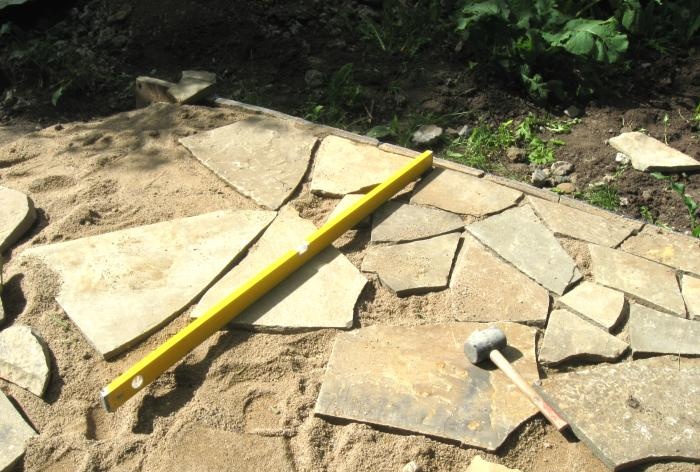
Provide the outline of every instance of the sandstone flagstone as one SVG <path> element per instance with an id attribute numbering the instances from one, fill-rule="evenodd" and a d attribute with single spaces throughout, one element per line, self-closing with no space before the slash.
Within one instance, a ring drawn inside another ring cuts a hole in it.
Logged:
<path id="1" fill-rule="evenodd" d="M 500 370 L 470 363 L 464 354 L 463 345 L 470 333 L 487 326 L 481 323 L 462 323 L 458 322 L 407 327 L 374 325 L 337 336 L 315 407 L 316 414 L 355 420 L 458 441 L 465 444 L 493 451 L 500 446 L 509 434 L 538 410 L 512 384 Z M 508 337 L 508 346 L 503 352 L 529 384 L 538 378 L 534 349 L 535 329 L 515 323 L 496 323 Z"/>
<path id="2" fill-rule="evenodd" d="M 353 321 L 355 304 L 367 280 L 348 259 L 331 245 L 308 262 L 258 301 L 233 320 L 233 324 L 245 325 L 275 329 L 302 328 L 351 328 Z M 289 250 L 297 248 L 308 235 L 317 229 L 310 221 L 302 219 L 292 207 L 284 207 L 274 221 L 246 257 L 205 293 L 192 312 L 193 317 L 200 316 L 216 303 Z"/>
<path id="3" fill-rule="evenodd" d="M 428 238 L 451 232 L 464 230 L 464 222 L 458 215 L 437 209 L 405 204 L 389 200 L 374 213 L 371 237 L 372 242 L 402 242 Z"/>
<path id="4" fill-rule="evenodd" d="M 553 292 L 560 295 L 572 284 L 580 280 L 582 276 L 572 259 L 561 246 L 553 235 L 539 220 L 530 207 L 524 206 L 508 210 L 500 214 L 470 225 L 466 229 L 484 244 L 494 250 L 496 253 L 543 286 Z"/>
<path id="5" fill-rule="evenodd" d="M 516 204 L 524 196 L 521 192 L 497 184 L 484 179 L 448 169 L 435 169 L 417 185 L 410 203 L 432 206 L 455 213 L 476 216 L 483 216 L 499 212 Z"/>
<path id="6" fill-rule="evenodd" d="M 10 471 L 17 462 L 25 454 L 25 444 L 28 439 L 36 435 L 35 431 L 26 422 L 2 391 L 0 391 L 0 472 Z"/>
<path id="7" fill-rule="evenodd" d="M 59 275 L 62 283 L 56 299 L 66 313 L 86 337 L 105 358 L 113 356 L 154 331 L 182 310 L 210 283 L 264 230 L 274 217 L 275 212 L 224 210 L 55 244 L 28 249 L 23 255 L 39 258 Z"/>
<path id="8" fill-rule="evenodd" d="M 681 316 L 685 316 L 685 306 L 678 285 L 674 271 L 664 266 L 640 257 L 601 246 L 589 244 L 589 249 L 591 257 L 591 271 L 596 282 L 605 286 L 619 290 L 639 298 Z"/>
<path id="9" fill-rule="evenodd" d="M 682 279 L 682 294 L 686 304 L 690 318 L 696 320 L 700 320 L 700 278 L 695 277 L 685 274 Z"/>
<path id="10" fill-rule="evenodd" d="M 42 339 L 27 325 L 16 324 L 5 329 L 0 332 L 0 377 L 21 387 L 40 397 L 42 396 L 48 384 L 50 372 L 47 348 Z"/>
<path id="11" fill-rule="evenodd" d="M 594 361 L 612 361 L 618 359 L 628 348 L 627 344 L 567 310 L 559 309 L 550 313 L 541 349 L 539 355 L 539 361 L 548 364 L 558 364 L 572 359 Z"/>
<path id="12" fill-rule="evenodd" d="M 564 305 L 589 320 L 609 331 L 618 323 L 624 309 L 625 301 L 623 293 L 588 281 L 582 281 L 581 283 L 558 299 L 559 303 Z"/>
<path id="13" fill-rule="evenodd" d="M 0 186 L 0 253 L 4 252 L 22 236 L 31 226 L 36 218 L 36 213 L 32 200 L 24 194 L 20 192 L 6 187 Z"/>
<path id="14" fill-rule="evenodd" d="M 627 132 L 609 140 L 610 145 L 618 151 L 629 157 L 633 167 L 640 171 L 682 172 L 700 169 L 700 162 L 652 137 L 640 132 Z"/>
<path id="15" fill-rule="evenodd" d="M 549 377 L 536 387 L 550 404 L 569 422 L 574 433 L 591 448 L 596 455 L 612 470 L 619 470 L 634 464 L 665 459 L 700 459 L 698 440 L 700 433 L 700 402 L 695 400 L 700 389 L 700 361 L 693 359 L 684 359 L 680 363 L 672 357 L 660 357 L 613 364 L 605 364 Z"/>
<path id="16" fill-rule="evenodd" d="M 480 456 L 478 455 L 473 458 L 465 472 L 522 472 L 518 469 L 512 469 L 499 464 L 493 463 L 485 460 Z"/>
<path id="17" fill-rule="evenodd" d="M 509 321 L 545 324 L 549 307 L 549 292 L 519 271 L 492 254 L 470 234 L 464 234 L 462 247 L 457 258 L 450 282 L 450 297 L 453 316 L 459 321 Z"/>
<path id="18" fill-rule="evenodd" d="M 412 160 L 410 158 L 381 150 L 377 147 L 358 143 L 339 137 L 330 135 L 324 138 L 316 153 L 315 161 L 310 188 L 311 192 L 332 196 L 342 196 L 349 193 L 358 193 L 371 188 L 381 183 Z"/>
<path id="19" fill-rule="evenodd" d="M 630 342 L 634 354 L 666 354 L 689 355 L 700 355 L 700 321 L 696 321 L 678 318 L 634 303 L 630 308 L 630 317 L 628 322 Z"/>
<path id="20" fill-rule="evenodd" d="M 180 139 L 181 143 L 202 163 L 239 192 L 265 207 L 275 210 L 288 200 L 301 181 L 309 165 L 313 148 L 318 139 L 308 132 L 297 129 L 287 122 L 270 118 L 254 117 L 225 126 Z"/>
<path id="21" fill-rule="evenodd" d="M 368 249 L 362 263 L 362 271 L 376 273 L 384 284 L 398 295 L 406 295 L 440 289 L 447 287 L 450 271 L 460 237 L 457 232 L 422 240 L 400 244 L 384 246 L 373 246 Z"/>
<path id="22" fill-rule="evenodd" d="M 624 251 L 700 276 L 700 239 L 666 231 L 658 227 L 646 226 L 640 234 L 632 237 L 624 242 L 621 247 Z"/>

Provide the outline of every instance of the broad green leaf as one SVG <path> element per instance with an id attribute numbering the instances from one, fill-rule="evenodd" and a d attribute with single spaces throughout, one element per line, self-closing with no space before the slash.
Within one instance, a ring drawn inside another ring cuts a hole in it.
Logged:
<path id="1" fill-rule="evenodd" d="M 366 133 L 367 136 L 379 139 L 389 136 L 395 135 L 394 130 L 390 126 L 386 125 L 380 125 L 372 128 Z"/>

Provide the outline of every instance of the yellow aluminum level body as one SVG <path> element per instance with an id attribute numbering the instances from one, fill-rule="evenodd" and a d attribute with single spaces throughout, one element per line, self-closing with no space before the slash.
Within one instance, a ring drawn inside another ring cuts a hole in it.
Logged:
<path id="1" fill-rule="evenodd" d="M 417 157 L 350 207 L 339 214 L 301 242 L 299 247 L 291 249 L 256 275 L 252 277 L 194 321 L 177 333 L 122 374 L 100 391 L 103 405 L 107 411 L 114 411 L 126 401 L 137 393 L 248 307 L 329 245 L 346 231 L 361 221 L 401 189 L 432 167 L 433 160 L 431 151 L 426 151 Z"/>

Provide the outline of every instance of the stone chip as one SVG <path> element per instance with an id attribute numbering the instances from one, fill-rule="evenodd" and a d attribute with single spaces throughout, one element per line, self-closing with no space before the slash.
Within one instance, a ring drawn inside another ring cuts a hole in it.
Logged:
<path id="1" fill-rule="evenodd" d="M 625 301 L 623 293 L 588 281 L 582 281 L 579 285 L 558 299 L 559 303 L 564 305 L 589 320 L 609 331 L 618 323 L 623 312 Z"/>
<path id="2" fill-rule="evenodd" d="M 700 278 L 695 277 L 685 274 L 682 279 L 682 294 L 691 319 L 700 320 Z"/>
<path id="3" fill-rule="evenodd" d="M 456 214 L 437 209 L 404 204 L 392 201 L 388 201 L 377 210 L 373 217 L 373 225 L 371 235 L 372 242 L 402 242 L 428 238 L 455 231 L 462 231 L 464 227 L 464 221 Z"/>
<path id="4" fill-rule="evenodd" d="M 0 253 L 4 252 L 22 236 L 32 225 L 36 218 L 36 213 L 32 200 L 25 194 L 15 190 L 6 187 L 0 186 Z"/>
<path id="5" fill-rule="evenodd" d="M 26 423 L 22 416 L 15 408 L 2 391 L 0 391 L 0 471 L 4 472 L 10 471 L 13 465 L 16 464 L 25 453 L 25 444 L 28 439 L 36 435 L 35 431 Z"/>
<path id="6" fill-rule="evenodd" d="M 42 339 L 27 325 L 16 324 L 5 329 L 0 332 L 0 377 L 21 387 L 40 397 L 43 395 L 48 383 L 50 374 L 48 355 L 48 350 Z"/>
<path id="7" fill-rule="evenodd" d="M 660 171 L 665 172 L 686 172 L 700 169 L 700 162 L 652 137 L 640 132 L 627 132 L 609 140 L 610 145 L 618 151 L 623 153 L 629 157 L 633 167 L 639 171 L 648 172 Z"/>

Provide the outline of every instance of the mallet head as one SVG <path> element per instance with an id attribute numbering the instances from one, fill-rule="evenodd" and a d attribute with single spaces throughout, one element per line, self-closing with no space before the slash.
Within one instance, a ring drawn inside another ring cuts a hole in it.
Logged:
<path id="1" fill-rule="evenodd" d="M 507 340 L 505 334 L 501 329 L 494 327 L 490 327 L 484 330 L 474 331 L 468 338 L 464 345 L 464 352 L 471 363 L 476 364 L 488 358 L 491 351 L 504 349 L 507 344 Z"/>

